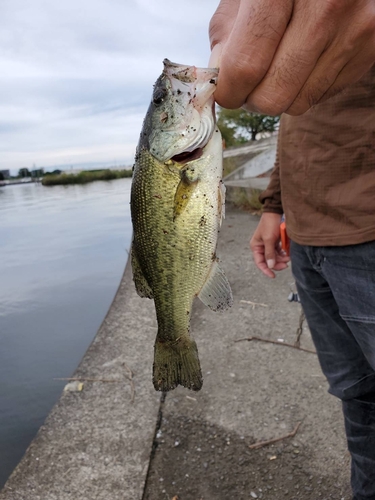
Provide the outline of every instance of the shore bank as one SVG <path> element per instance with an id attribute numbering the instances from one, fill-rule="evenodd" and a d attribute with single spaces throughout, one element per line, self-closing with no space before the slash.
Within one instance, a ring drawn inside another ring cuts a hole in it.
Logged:
<path id="1" fill-rule="evenodd" d="M 130 178 L 132 175 L 132 170 L 130 169 L 119 170 L 103 169 L 104 170 L 90 171 L 82 171 L 76 174 L 62 173 L 58 175 L 46 175 L 43 177 L 41 182 L 43 186 L 63 185 L 72 184 L 82 184 L 95 181 L 111 180 L 123 178 Z"/>

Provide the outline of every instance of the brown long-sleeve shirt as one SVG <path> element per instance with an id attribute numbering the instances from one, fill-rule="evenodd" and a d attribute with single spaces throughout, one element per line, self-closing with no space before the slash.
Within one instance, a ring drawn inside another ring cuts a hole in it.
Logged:
<path id="1" fill-rule="evenodd" d="M 285 213 L 288 236 L 299 244 L 323 246 L 330 245 L 349 245 L 375 240 L 375 65 L 371 70 L 358 82 L 339 95 L 322 104 L 317 105 L 303 115 L 296 117 L 285 115 L 281 118 L 276 161 L 267 190 L 260 197 L 265 212 Z"/>

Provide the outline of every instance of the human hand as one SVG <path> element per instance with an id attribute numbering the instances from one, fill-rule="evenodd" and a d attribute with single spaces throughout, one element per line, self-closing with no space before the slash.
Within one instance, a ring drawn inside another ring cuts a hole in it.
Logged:
<path id="1" fill-rule="evenodd" d="M 248 110 L 270 115 L 278 115 L 284 112 L 293 115 L 301 115 L 313 105 L 324 101 L 361 78 L 375 62 L 375 0 L 222 0 L 210 22 L 210 36 L 212 51 L 210 66 L 220 68 L 215 98 L 219 105 L 233 109 L 243 107 Z"/>
<path id="2" fill-rule="evenodd" d="M 252 251 L 255 264 L 265 275 L 271 278 L 275 278 L 275 274 L 272 269 L 276 271 L 282 270 L 288 267 L 287 263 L 288 263 L 290 259 L 281 248 L 280 235 L 280 227 L 281 217 L 279 214 L 271 213 L 263 213 L 259 223 L 250 241 L 250 247 Z"/>

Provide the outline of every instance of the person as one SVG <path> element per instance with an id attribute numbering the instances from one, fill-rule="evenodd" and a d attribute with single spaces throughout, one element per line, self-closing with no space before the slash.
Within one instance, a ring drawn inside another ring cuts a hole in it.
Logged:
<path id="1" fill-rule="evenodd" d="M 293 273 L 322 369 L 329 383 L 329 391 L 342 400 L 346 434 L 351 458 L 351 483 L 354 500 L 375 500 L 375 59 L 375 1 L 301 0 L 289 1 L 269 0 L 222 0 L 210 23 L 211 42 L 213 47 L 211 64 L 220 67 L 216 98 L 223 107 L 240 107 L 268 114 L 285 113 L 281 116 L 276 160 L 268 188 L 262 193 L 263 213 L 250 243 L 256 265 L 267 277 L 274 278 L 275 272 L 287 268 L 289 258 L 280 250 L 280 223 L 283 212 L 291 245 L 290 256 Z"/>

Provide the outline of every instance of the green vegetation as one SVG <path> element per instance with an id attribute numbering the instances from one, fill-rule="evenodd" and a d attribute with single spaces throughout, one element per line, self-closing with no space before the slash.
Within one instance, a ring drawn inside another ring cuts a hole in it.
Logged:
<path id="1" fill-rule="evenodd" d="M 280 117 L 273 117 L 271 116 L 248 112 L 242 109 L 235 109 L 235 110 L 220 108 L 218 115 L 217 123 L 227 147 L 237 146 L 245 143 L 249 140 L 256 140 L 256 136 L 260 133 L 265 132 L 274 132 L 279 122 Z"/>
<path id="2" fill-rule="evenodd" d="M 77 174 L 68 174 L 64 173 L 56 175 L 52 175 L 44 176 L 41 183 L 45 186 L 59 185 L 76 184 L 82 184 L 94 181 L 112 180 L 122 178 L 128 178 L 132 176 L 132 170 L 128 169 L 120 170 L 113 170 L 108 169 L 104 170 L 82 171 Z"/>
<path id="3" fill-rule="evenodd" d="M 57 169 L 51 172 L 46 172 L 42 175 L 46 176 L 55 175 L 59 175 L 63 173 L 63 172 L 64 171 Z"/>

